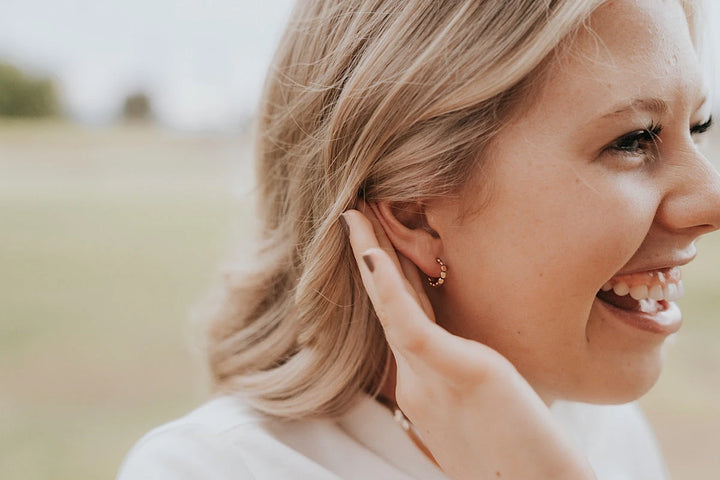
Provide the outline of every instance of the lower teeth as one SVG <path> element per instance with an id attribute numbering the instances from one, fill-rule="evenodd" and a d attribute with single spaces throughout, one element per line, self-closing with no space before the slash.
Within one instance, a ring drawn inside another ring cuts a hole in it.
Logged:
<path id="1" fill-rule="evenodd" d="M 658 301 L 650 299 L 643 299 L 638 301 L 640 306 L 639 310 L 645 313 L 656 313 L 665 310 L 666 306 L 664 301 Z"/>
<path id="2" fill-rule="evenodd" d="M 620 297 L 611 291 L 604 291 L 600 290 L 596 295 L 599 299 L 616 307 L 625 310 L 653 314 L 667 310 L 669 307 L 669 302 L 666 300 L 655 300 L 648 298 L 637 300 L 628 295 Z"/>

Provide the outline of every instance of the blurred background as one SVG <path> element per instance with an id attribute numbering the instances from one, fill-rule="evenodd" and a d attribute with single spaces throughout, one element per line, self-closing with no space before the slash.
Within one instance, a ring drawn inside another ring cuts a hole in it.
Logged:
<path id="1" fill-rule="evenodd" d="M 3 0 L 0 21 L 0 479 L 112 479 L 127 449 L 148 429 L 181 415 L 202 401 L 209 392 L 192 313 L 216 277 L 219 265 L 248 237 L 252 224 L 252 170 L 248 132 L 267 65 L 293 0 L 250 1 L 246 0 L 129 0 L 106 2 L 87 0 Z M 663 378 L 642 401 L 676 479 L 716 479 L 720 470 L 720 322 L 720 234 L 700 241 L 700 257 L 684 271 L 688 294 L 682 302 L 687 321 L 670 350 Z M 720 2 L 708 2 L 708 45 L 720 47 Z M 720 161 L 720 128 L 707 141 L 708 153 Z M 720 94 L 719 63 L 707 58 L 708 72 Z"/>

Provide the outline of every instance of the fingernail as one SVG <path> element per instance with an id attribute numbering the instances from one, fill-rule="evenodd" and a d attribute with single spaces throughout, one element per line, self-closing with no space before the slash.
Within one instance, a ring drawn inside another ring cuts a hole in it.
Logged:
<path id="1" fill-rule="evenodd" d="M 344 214 L 340 215 L 339 220 L 341 226 L 346 236 L 349 236 L 349 226 L 344 216 Z"/>
<path id="2" fill-rule="evenodd" d="M 371 255 L 370 254 L 366 254 L 362 257 L 371 273 L 375 272 L 374 271 L 374 266 Z"/>

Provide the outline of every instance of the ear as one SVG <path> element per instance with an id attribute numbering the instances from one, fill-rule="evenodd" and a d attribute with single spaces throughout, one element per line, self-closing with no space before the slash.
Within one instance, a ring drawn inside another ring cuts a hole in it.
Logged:
<path id="1" fill-rule="evenodd" d="M 379 202 L 372 205 L 372 209 L 382 226 L 388 238 L 397 251 L 414 263 L 420 270 L 430 277 L 437 277 L 441 273 L 436 258 L 442 258 L 443 243 L 440 237 L 428 224 L 423 206 L 417 203 L 395 204 L 388 202 Z"/>

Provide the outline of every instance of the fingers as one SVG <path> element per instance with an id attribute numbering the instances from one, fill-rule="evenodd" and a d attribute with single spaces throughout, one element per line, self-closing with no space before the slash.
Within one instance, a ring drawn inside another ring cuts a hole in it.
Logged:
<path id="1" fill-rule="evenodd" d="M 397 254 L 376 216 L 366 204 L 362 203 L 357 206 L 365 209 L 365 215 L 356 210 L 349 210 L 342 215 L 349 227 L 350 243 L 366 289 L 386 333 L 388 341 L 396 354 L 396 348 L 417 353 L 424 349 L 431 330 L 428 326 L 436 327 L 431 305 L 424 291 L 422 280 L 417 268 L 409 259 Z"/>
<path id="2" fill-rule="evenodd" d="M 392 250 L 393 259 L 386 250 L 381 247 L 370 219 L 356 210 L 349 210 L 342 215 L 348 224 L 350 232 L 350 243 L 364 283 L 377 314 L 387 334 L 391 328 L 393 337 L 388 336 L 388 341 L 393 345 L 400 341 L 405 331 L 412 333 L 413 329 L 409 327 L 408 322 L 416 322 L 424 324 L 430 324 L 429 318 L 424 312 L 406 279 L 401 273 L 400 261 Z M 403 324 L 397 328 L 395 324 Z M 411 270 L 406 264 L 406 269 Z"/>
<path id="3" fill-rule="evenodd" d="M 402 276 L 386 253 L 381 248 L 372 248 L 361 254 L 362 261 L 359 265 L 363 279 L 378 317 L 384 329 L 387 340 L 397 361 L 398 372 L 412 370 L 414 374 L 423 376 L 432 375 L 453 386 L 453 391 L 460 392 L 475 388 L 495 372 L 498 377 L 502 377 L 508 369 L 512 370 L 510 362 L 486 345 L 454 335 L 430 320 L 418 302 L 408 291 L 401 287 Z"/>
<path id="4" fill-rule="evenodd" d="M 416 299 L 429 319 L 434 322 L 436 321 L 433 309 L 428 297 L 425 293 L 423 279 L 416 265 L 402 254 L 398 253 L 398 257 L 403 273 L 413 292 Z"/>
<path id="5" fill-rule="evenodd" d="M 403 286 L 403 278 L 400 272 L 385 251 L 379 248 L 371 248 L 363 253 L 359 265 L 365 284 L 370 287 L 372 303 L 385 331 L 388 340 L 395 353 L 400 353 L 404 355 L 421 355 L 425 350 L 438 327 L 432 323 L 414 297 Z"/>
<path id="6" fill-rule="evenodd" d="M 402 267 L 394 247 L 387 236 L 381 224 L 378 220 L 372 208 L 360 200 L 358 204 L 358 208 L 363 210 L 364 214 L 357 210 L 348 210 L 343 215 L 350 228 L 350 242 L 354 252 L 357 263 L 361 264 L 361 254 L 371 248 L 379 248 L 385 251 L 399 271 Z M 407 281 L 403 278 L 403 285 L 414 295 L 413 289 Z"/>
<path id="7" fill-rule="evenodd" d="M 372 248 L 381 248 L 373 226 L 369 218 L 356 210 L 348 210 L 341 217 L 347 222 L 349 229 L 349 237 L 351 246 L 358 265 L 362 264 L 362 253 Z"/>
<path id="8" fill-rule="evenodd" d="M 402 256 L 398 257 L 393 250 L 392 257 L 381 247 L 370 219 L 358 211 L 350 210 L 342 214 L 349 227 L 350 242 L 364 285 L 385 332 L 386 337 L 400 368 L 402 364 L 414 370 L 442 372 L 453 372 L 467 357 L 468 341 L 454 336 L 435 323 L 431 305 L 424 292 L 421 278 L 416 266 L 408 259 Z M 476 372 L 470 368 L 468 374 L 461 377 L 474 376 Z"/>
<path id="9" fill-rule="evenodd" d="M 360 254 L 371 248 L 379 247 L 386 252 L 393 262 L 397 269 L 404 273 L 403 284 L 408 291 L 422 307 L 429 319 L 435 322 L 435 317 L 423 286 L 423 280 L 415 264 L 397 252 L 385 232 L 384 225 L 378 213 L 377 204 L 367 204 L 360 199 L 356 210 L 349 210 L 342 215 L 350 227 L 350 239 L 357 263 L 361 263 Z"/>
<path id="10" fill-rule="evenodd" d="M 362 199 L 358 200 L 357 210 L 363 213 L 370 222 L 379 247 L 384 250 L 393 261 L 398 269 L 401 269 L 401 265 L 398 258 L 394 247 L 387 235 L 377 213 L 377 208 L 376 204 L 367 204 Z"/>

